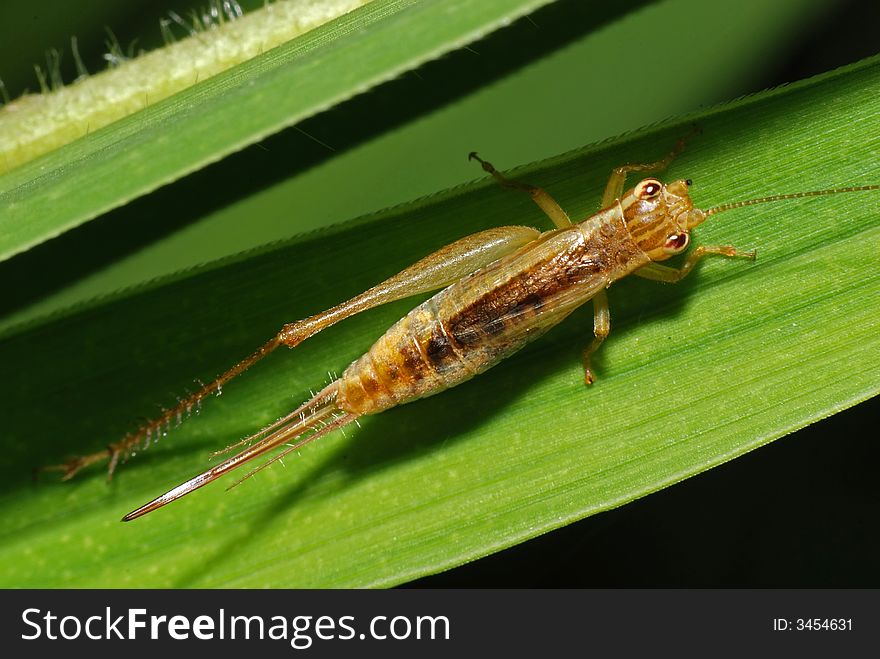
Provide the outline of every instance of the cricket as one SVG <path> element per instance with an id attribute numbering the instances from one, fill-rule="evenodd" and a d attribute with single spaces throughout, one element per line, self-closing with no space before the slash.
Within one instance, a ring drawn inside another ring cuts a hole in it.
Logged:
<path id="1" fill-rule="evenodd" d="M 593 301 L 593 339 L 582 352 L 585 385 L 595 381 L 590 358 L 609 335 L 611 323 L 606 289 L 628 274 L 670 284 L 685 278 L 705 256 L 755 260 L 756 251 L 743 251 L 729 245 L 695 247 L 678 268 L 661 263 L 688 250 L 692 230 L 714 215 L 746 206 L 824 195 L 880 190 L 880 185 L 864 185 L 773 195 L 718 205 L 704 210 L 694 206 L 689 195 L 690 179 L 666 183 L 649 176 L 625 191 L 627 175 L 638 172 L 654 174 L 664 171 L 685 145 L 682 138 L 664 158 L 652 163 L 622 165 L 612 170 L 597 213 L 575 223 L 557 201 L 543 188 L 508 179 L 474 152 L 468 155 L 503 187 L 527 193 L 556 226 L 547 232 L 525 226 L 507 226 L 484 230 L 450 243 L 376 286 L 328 310 L 283 326 L 274 337 L 221 375 L 101 451 L 40 469 L 59 472 L 66 481 L 87 466 L 107 461 L 109 480 L 119 464 L 175 420 L 179 421 L 208 396 L 281 346 L 292 348 L 339 321 L 382 304 L 441 289 L 394 324 L 337 378 L 294 410 L 254 434 L 214 454 L 235 454 L 124 516 L 126 522 L 150 513 L 204 486 L 246 463 L 281 449 L 232 485 L 238 484 L 274 462 L 310 443 L 365 416 L 441 392 L 484 372 L 567 318 L 577 307 Z"/>

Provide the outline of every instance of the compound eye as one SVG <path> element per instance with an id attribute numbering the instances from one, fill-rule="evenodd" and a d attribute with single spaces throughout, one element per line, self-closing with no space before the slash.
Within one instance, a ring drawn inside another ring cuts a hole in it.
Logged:
<path id="1" fill-rule="evenodd" d="M 656 179 L 644 179 L 636 185 L 634 192 L 636 197 L 643 200 L 648 200 L 656 198 L 660 193 L 662 189 L 662 183 Z"/>
<path id="2" fill-rule="evenodd" d="M 670 254 L 676 254 L 681 252 L 686 249 L 689 243 L 689 234 L 685 232 L 686 233 L 673 234 L 667 237 L 664 247 L 665 251 Z"/>

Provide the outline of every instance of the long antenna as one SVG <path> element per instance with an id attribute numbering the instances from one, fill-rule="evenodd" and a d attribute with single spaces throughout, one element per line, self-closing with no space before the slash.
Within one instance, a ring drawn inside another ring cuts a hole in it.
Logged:
<path id="1" fill-rule="evenodd" d="M 709 209 L 704 212 L 707 217 L 728 210 L 764 203 L 809 197 L 829 195 L 841 193 L 880 190 L 880 184 L 845 187 L 812 191 L 775 195 L 754 199 L 741 201 L 720 205 Z"/>

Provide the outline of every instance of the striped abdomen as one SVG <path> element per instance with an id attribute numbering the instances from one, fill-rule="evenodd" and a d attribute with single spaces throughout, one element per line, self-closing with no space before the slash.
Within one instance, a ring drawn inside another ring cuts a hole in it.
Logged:
<path id="1" fill-rule="evenodd" d="M 617 218 L 595 216 L 593 221 L 545 234 L 533 243 L 453 284 L 414 309 L 389 329 L 367 353 L 348 367 L 338 382 L 337 404 L 346 411 L 359 414 L 376 413 L 393 406 L 436 393 L 465 381 L 491 367 L 549 329 L 615 279 L 621 264 L 637 257 L 630 241 L 621 241 L 611 224 L 622 224 Z"/>

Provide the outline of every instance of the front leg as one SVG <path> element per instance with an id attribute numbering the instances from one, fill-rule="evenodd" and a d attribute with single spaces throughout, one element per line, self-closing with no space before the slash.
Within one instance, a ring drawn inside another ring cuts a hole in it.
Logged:
<path id="1" fill-rule="evenodd" d="M 491 163 L 480 158 L 475 151 L 469 154 L 469 159 L 478 161 L 486 172 L 493 176 L 500 186 L 507 189 L 518 190 L 528 193 L 532 199 L 544 212 L 551 220 L 557 228 L 562 229 L 572 226 L 572 221 L 566 212 L 550 194 L 542 188 L 529 184 L 510 180 L 497 171 Z"/>
<path id="2" fill-rule="evenodd" d="M 633 274 L 646 279 L 668 283 L 677 283 L 687 276 L 701 259 L 709 255 L 717 255 L 729 258 L 745 258 L 751 260 L 756 259 L 756 250 L 740 251 L 732 246 L 699 246 L 690 253 L 685 262 L 680 268 L 676 268 L 656 263 L 650 263 L 637 270 Z"/>
<path id="3" fill-rule="evenodd" d="M 627 175 L 632 172 L 659 172 L 665 170 L 679 153 L 683 150 L 686 137 L 677 141 L 673 149 L 667 156 L 660 160 L 652 163 L 628 164 L 615 168 L 610 176 L 603 195 L 601 207 L 606 208 L 610 206 L 617 200 L 621 198 L 624 190 Z"/>

